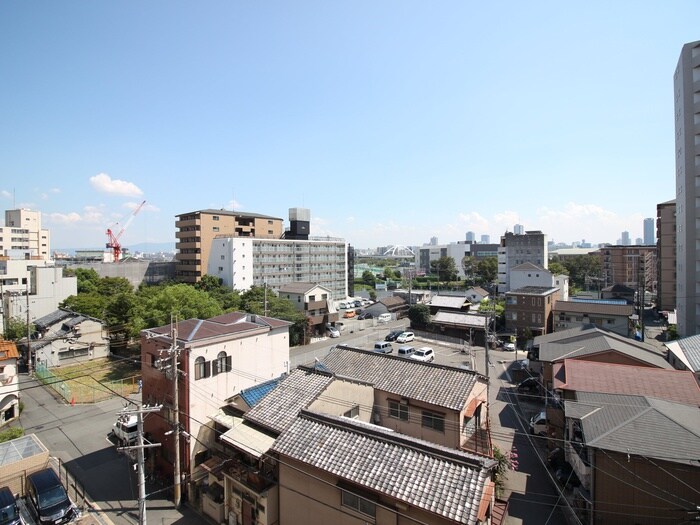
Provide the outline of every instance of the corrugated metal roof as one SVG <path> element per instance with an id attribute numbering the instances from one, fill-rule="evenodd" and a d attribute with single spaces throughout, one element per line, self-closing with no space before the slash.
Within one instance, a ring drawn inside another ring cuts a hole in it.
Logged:
<path id="1" fill-rule="evenodd" d="M 696 372 L 700 371 L 700 335 L 695 335 L 678 339 L 675 342 L 683 353 L 692 371 Z M 671 346 L 671 343 L 666 346 Z"/>
<path id="2" fill-rule="evenodd" d="M 483 495 L 490 478 L 490 470 L 494 465 L 493 461 L 398 434 L 357 424 L 351 419 L 326 416 L 304 412 L 274 444 L 272 449 L 278 453 L 330 473 L 354 484 L 459 523 L 476 524 Z"/>
<path id="3" fill-rule="evenodd" d="M 262 383 L 241 391 L 239 394 L 249 407 L 253 407 L 269 393 L 276 388 L 285 376 L 281 376 L 279 377 Z"/>

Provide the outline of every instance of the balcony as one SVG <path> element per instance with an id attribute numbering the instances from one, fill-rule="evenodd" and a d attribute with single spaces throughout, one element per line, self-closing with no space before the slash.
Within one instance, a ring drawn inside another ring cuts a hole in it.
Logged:
<path id="1" fill-rule="evenodd" d="M 176 228 L 179 228 L 195 226 L 200 227 L 201 225 L 201 219 L 197 218 L 193 219 L 188 219 L 176 221 L 176 225 L 175 223 Z"/>
<path id="2" fill-rule="evenodd" d="M 565 443 L 565 459 L 572 467 L 584 488 L 590 491 L 591 473 L 591 469 L 587 458 L 588 450 L 583 443 L 567 441 Z"/>
<path id="3" fill-rule="evenodd" d="M 272 474 L 264 471 L 258 468 L 249 466 L 242 463 L 235 463 L 224 470 L 224 475 L 243 485 L 259 495 L 277 483 Z"/>

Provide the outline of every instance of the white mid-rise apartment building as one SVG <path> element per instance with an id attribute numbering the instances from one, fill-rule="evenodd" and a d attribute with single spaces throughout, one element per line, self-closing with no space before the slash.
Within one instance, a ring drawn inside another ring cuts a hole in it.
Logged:
<path id="1" fill-rule="evenodd" d="M 26 209 L 5 210 L 5 221 L 4 226 L 0 227 L 0 256 L 13 258 L 50 260 L 50 237 L 49 230 L 41 228 L 41 212 Z"/>
<path id="2" fill-rule="evenodd" d="M 503 294 L 511 290 L 510 277 L 511 270 L 517 266 L 527 263 L 531 263 L 546 270 L 548 266 L 548 249 L 546 235 L 540 231 L 527 231 L 522 234 L 507 232 L 501 237 L 501 242 L 498 251 L 498 293 Z"/>
<path id="3" fill-rule="evenodd" d="M 675 125 L 676 181 L 676 288 L 677 328 L 680 336 L 692 336 L 700 333 L 700 227 L 698 223 L 700 216 L 698 204 L 700 200 L 700 123 L 700 40 L 683 46 L 674 76 Z"/>
<path id="4" fill-rule="evenodd" d="M 331 291 L 333 300 L 345 299 L 348 295 L 348 246 L 344 240 L 327 238 L 285 239 L 247 238 L 231 236 L 220 236 L 212 240 L 208 263 L 208 274 L 222 279 L 223 284 L 234 289 L 243 291 L 255 286 L 266 286 L 277 291 L 282 285 L 297 282 L 317 283 Z"/>

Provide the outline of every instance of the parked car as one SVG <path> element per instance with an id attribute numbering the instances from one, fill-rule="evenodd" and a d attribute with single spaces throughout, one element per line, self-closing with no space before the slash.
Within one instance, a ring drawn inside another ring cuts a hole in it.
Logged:
<path id="1" fill-rule="evenodd" d="M 385 337 L 385 341 L 396 341 L 397 337 L 403 333 L 403 330 L 393 330 L 389 332 L 389 334 Z"/>
<path id="2" fill-rule="evenodd" d="M 433 349 L 429 347 L 421 347 L 416 350 L 410 357 L 412 359 L 423 362 L 431 362 L 434 360 L 435 356 Z"/>
<path id="3" fill-rule="evenodd" d="M 531 434 L 545 436 L 547 433 L 547 422 L 546 413 L 547 412 L 543 411 L 531 417 L 529 424 Z"/>
<path id="4" fill-rule="evenodd" d="M 326 329 L 327 333 L 329 337 L 334 338 L 340 337 L 340 332 L 336 327 L 332 326 L 327 326 Z"/>
<path id="5" fill-rule="evenodd" d="M 377 318 L 379 322 L 384 323 L 391 321 L 391 314 L 389 313 L 382 313 Z"/>
<path id="6" fill-rule="evenodd" d="M 413 332 L 403 332 L 396 338 L 396 342 L 399 343 L 404 343 L 413 341 L 415 337 Z"/>
<path id="7" fill-rule="evenodd" d="M 374 343 L 374 352 L 380 353 L 389 354 L 393 352 L 393 348 L 390 342 L 384 341 L 379 341 Z"/>
<path id="8" fill-rule="evenodd" d="M 347 303 L 345 302 L 340 302 L 338 306 L 339 309 L 346 309 L 347 307 Z"/>
<path id="9" fill-rule="evenodd" d="M 47 468 L 29 475 L 26 480 L 27 508 L 36 521 L 42 525 L 60 525 L 72 521 L 77 515 L 77 509 L 70 500 L 60 480 L 52 468 Z"/>
<path id="10" fill-rule="evenodd" d="M 370 312 L 362 312 L 357 318 L 358 320 L 371 319 L 373 318 L 373 314 Z"/>
<path id="11" fill-rule="evenodd" d="M 0 523 L 3 525 L 20 525 L 21 523 L 19 509 L 14 495 L 10 489 L 7 486 L 0 488 Z"/>
<path id="12" fill-rule="evenodd" d="M 409 357 L 415 352 L 415 348 L 413 346 L 407 345 L 403 345 L 398 348 L 397 356 L 407 358 Z"/>
<path id="13" fill-rule="evenodd" d="M 503 349 L 505 351 L 513 351 L 513 352 L 517 350 L 515 343 L 509 342 L 504 344 Z"/>
<path id="14" fill-rule="evenodd" d="M 516 388 L 517 388 L 518 393 L 525 394 L 539 394 L 540 390 L 540 385 L 539 378 L 535 377 L 528 377 L 519 383 Z"/>
<path id="15" fill-rule="evenodd" d="M 360 300 L 355 300 L 353 304 L 354 307 L 358 308 L 362 306 L 362 301 Z"/>
<path id="16" fill-rule="evenodd" d="M 345 318 L 352 318 L 356 317 L 356 313 L 354 309 L 353 311 L 352 309 L 350 310 L 346 310 L 346 311 L 343 316 Z"/>

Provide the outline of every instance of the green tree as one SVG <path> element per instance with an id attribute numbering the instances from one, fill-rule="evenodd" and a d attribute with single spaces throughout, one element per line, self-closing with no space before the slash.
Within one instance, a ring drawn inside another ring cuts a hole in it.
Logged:
<path id="1" fill-rule="evenodd" d="M 9 319 L 5 328 L 5 339 L 15 341 L 26 338 L 28 333 L 27 322 L 20 317 L 13 317 Z M 33 324 L 30 323 L 29 330 L 33 333 L 35 329 Z"/>
<path id="2" fill-rule="evenodd" d="M 393 267 L 387 266 L 385 266 L 383 272 L 384 278 L 388 280 L 390 279 L 394 279 L 395 275 L 395 271 Z"/>
<path id="3" fill-rule="evenodd" d="M 435 261 L 431 261 L 431 273 L 437 274 L 439 281 L 456 281 L 458 273 L 456 267 L 453 257 L 443 256 Z"/>
<path id="4" fill-rule="evenodd" d="M 227 312 L 239 310 L 241 306 L 241 301 L 239 292 L 226 287 L 221 279 L 217 277 L 209 275 L 204 275 L 200 281 L 194 285 L 197 289 L 205 291 L 220 304 L 224 312 Z"/>
<path id="5" fill-rule="evenodd" d="M 60 305 L 63 308 L 95 318 L 102 319 L 106 309 L 108 297 L 101 295 L 95 291 L 86 293 L 78 293 L 78 295 L 72 295 L 66 298 Z"/>
<path id="6" fill-rule="evenodd" d="M 206 319 L 222 314 L 223 310 L 217 301 L 211 297 L 208 293 L 187 284 L 176 284 L 145 288 L 133 310 L 134 314 L 133 323 L 133 330 L 137 333 L 142 329 L 166 325 L 171 321 L 171 314 L 175 314 L 179 320 L 191 319 L 193 318 Z"/>
<path id="7" fill-rule="evenodd" d="M 473 285 L 475 282 L 477 271 L 477 259 L 473 256 L 464 256 L 461 262 L 462 268 L 465 275 L 465 279 L 469 285 Z"/>
<path id="8" fill-rule="evenodd" d="M 411 326 L 418 328 L 424 328 L 430 324 L 431 320 L 430 311 L 428 306 L 424 304 L 415 304 L 410 307 L 408 312 L 408 316 L 411 322 Z"/>
<path id="9" fill-rule="evenodd" d="M 241 301 L 242 309 L 247 312 L 282 319 L 293 323 L 290 329 L 290 345 L 294 346 L 305 343 L 307 338 L 309 329 L 306 317 L 302 311 L 298 310 L 294 304 L 288 299 L 279 297 L 269 289 L 266 294 L 264 288 L 255 286 L 241 294 Z"/>
<path id="10" fill-rule="evenodd" d="M 77 268 L 72 271 L 77 278 L 77 293 L 89 293 L 96 292 L 98 288 L 98 284 L 101 278 L 98 273 L 93 269 Z"/>
<path id="11" fill-rule="evenodd" d="M 566 258 L 562 260 L 562 264 L 566 269 L 569 276 L 571 286 L 581 289 L 586 289 L 586 281 L 591 278 L 598 279 L 601 275 L 601 263 L 599 255 L 580 255 Z"/>
<path id="12" fill-rule="evenodd" d="M 498 261 L 496 257 L 487 257 L 477 262 L 477 268 L 478 282 L 483 285 L 490 285 L 496 281 L 498 273 Z"/>
<path id="13" fill-rule="evenodd" d="M 402 273 L 399 268 L 394 271 L 394 279 L 401 280 L 403 277 Z"/>
<path id="14" fill-rule="evenodd" d="M 374 287 L 376 283 L 376 278 L 374 274 L 370 271 L 369 270 L 365 270 L 362 275 L 362 282 L 367 285 L 370 286 Z"/>
<path id="15" fill-rule="evenodd" d="M 548 270 L 554 275 L 559 275 L 563 274 L 568 275 L 568 271 L 564 265 L 557 261 L 554 260 L 549 262 L 548 266 Z"/>
<path id="16" fill-rule="evenodd" d="M 369 294 L 370 300 L 375 301 L 377 300 L 377 295 L 375 290 L 371 289 L 370 291 L 369 289 Z"/>

